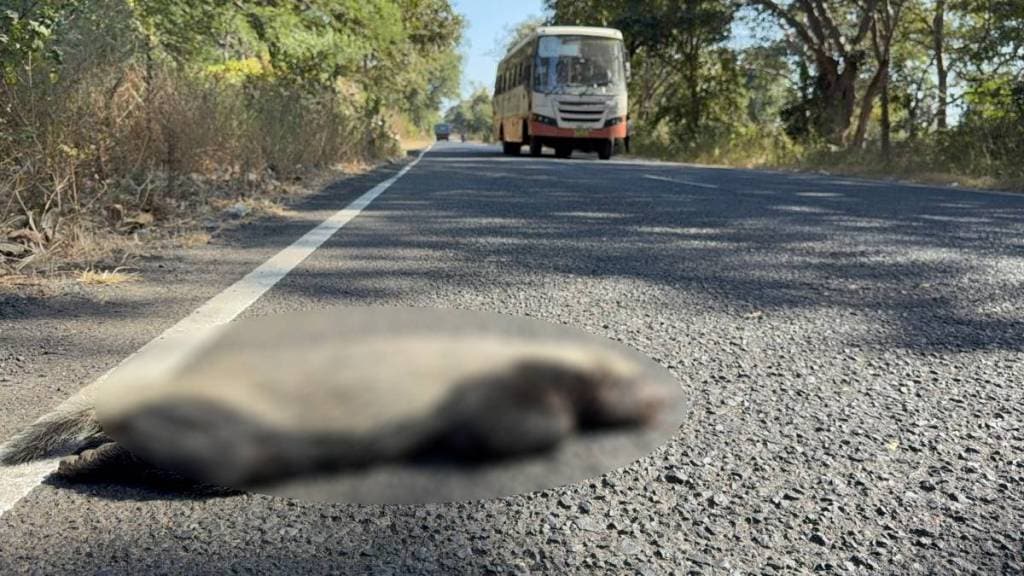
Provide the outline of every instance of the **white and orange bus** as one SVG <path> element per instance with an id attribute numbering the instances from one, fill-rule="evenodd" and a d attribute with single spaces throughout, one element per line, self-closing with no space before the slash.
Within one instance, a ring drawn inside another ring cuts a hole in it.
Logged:
<path id="1" fill-rule="evenodd" d="M 574 150 L 597 152 L 601 160 L 612 157 L 615 141 L 627 137 L 627 83 L 628 67 L 621 32 L 610 28 L 553 26 L 541 27 L 511 48 L 498 67 L 494 100 L 494 136 L 501 142 L 505 154 L 516 155 L 528 144 L 531 155 L 540 156 L 544 146 L 553 148 L 557 157 L 569 157 Z"/>

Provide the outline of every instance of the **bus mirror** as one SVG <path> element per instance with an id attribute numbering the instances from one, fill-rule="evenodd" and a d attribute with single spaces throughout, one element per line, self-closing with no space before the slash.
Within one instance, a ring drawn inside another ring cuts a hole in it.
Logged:
<path id="1" fill-rule="evenodd" d="M 631 80 L 631 64 L 628 60 L 625 63 L 625 78 L 627 81 Z"/>

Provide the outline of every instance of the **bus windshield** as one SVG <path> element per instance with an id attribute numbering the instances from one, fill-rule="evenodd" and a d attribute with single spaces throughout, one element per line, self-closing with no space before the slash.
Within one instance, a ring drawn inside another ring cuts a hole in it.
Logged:
<path id="1" fill-rule="evenodd" d="M 602 87 L 609 91 L 623 87 L 625 83 L 624 64 L 624 51 L 622 42 L 617 39 L 581 36 L 544 36 L 539 39 L 534 70 L 534 89 L 543 92 L 558 92 L 568 88 Z"/>

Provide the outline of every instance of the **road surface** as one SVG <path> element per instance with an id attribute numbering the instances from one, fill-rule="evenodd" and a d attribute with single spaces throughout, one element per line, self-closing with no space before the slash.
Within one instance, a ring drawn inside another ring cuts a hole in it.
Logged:
<path id="1" fill-rule="evenodd" d="M 304 573 L 463 574 L 923 573 L 1021 574 L 1024 560 L 1024 197 L 812 175 L 707 168 L 635 161 L 503 157 L 495 147 L 443 142 L 239 314 L 243 317 L 337 305 L 405 305 L 478 309 L 541 318 L 625 342 L 670 369 L 693 399 L 675 441 L 628 468 L 574 486 L 494 501 L 413 507 L 385 507 L 311 504 L 256 495 L 215 497 L 136 486 L 70 485 L 47 479 L 22 496 L 9 475 L 0 475 L 0 500 L 6 490 L 12 505 L 0 518 L 0 574 Z M 44 413 L 402 167 L 392 166 L 338 183 L 295 206 L 292 213 L 228 232 L 206 247 L 142 259 L 139 284 L 78 289 L 47 299 L 5 296 L 0 304 L 0 439 Z"/>

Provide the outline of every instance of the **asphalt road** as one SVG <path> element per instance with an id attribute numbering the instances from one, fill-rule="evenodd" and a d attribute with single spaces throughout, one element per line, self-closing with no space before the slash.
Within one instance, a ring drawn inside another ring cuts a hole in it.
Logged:
<path id="1" fill-rule="evenodd" d="M 635 162 L 502 157 L 495 148 L 451 143 L 438 147 L 242 315 L 247 316 L 336 305 L 405 305 L 480 309 L 547 319 L 624 342 L 670 369 L 693 400 L 676 440 L 628 468 L 569 487 L 493 501 L 412 507 L 309 504 L 257 495 L 210 496 L 135 486 L 42 484 L 0 517 L 0 574 L 306 573 L 455 574 L 682 574 L 699 573 L 1022 574 L 1024 561 L 1024 197 L 830 177 Z M 106 288 L 78 288 L 49 299 L 0 298 L 0 438 L 8 436 L 99 375 L 398 168 L 388 167 L 366 176 L 345 180 L 295 206 L 294 214 L 245 226 L 200 249 L 151 256 L 140 264 L 143 282 Z"/>

